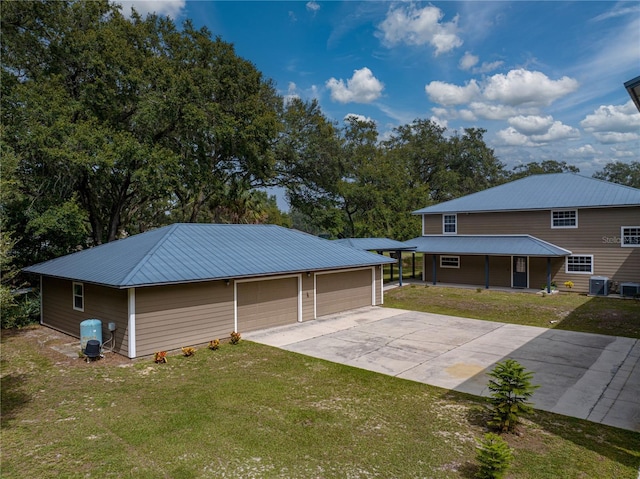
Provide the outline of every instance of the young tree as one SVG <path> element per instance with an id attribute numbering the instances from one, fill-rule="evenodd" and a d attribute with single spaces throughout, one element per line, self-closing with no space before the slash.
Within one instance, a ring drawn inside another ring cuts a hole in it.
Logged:
<path id="1" fill-rule="evenodd" d="M 477 447 L 477 453 L 476 457 L 480 465 L 478 471 L 475 476 L 479 479 L 503 479 L 513 460 L 513 453 L 504 439 L 493 433 L 487 433 Z"/>
<path id="2" fill-rule="evenodd" d="M 539 386 L 531 384 L 533 373 L 525 371 L 525 368 L 513 359 L 508 359 L 502 362 L 498 362 L 492 371 L 487 374 L 491 377 L 487 387 L 491 392 L 491 410 L 492 418 L 489 425 L 495 427 L 501 431 L 512 431 L 518 423 L 521 414 L 530 413 L 532 409 L 528 400 Z"/>

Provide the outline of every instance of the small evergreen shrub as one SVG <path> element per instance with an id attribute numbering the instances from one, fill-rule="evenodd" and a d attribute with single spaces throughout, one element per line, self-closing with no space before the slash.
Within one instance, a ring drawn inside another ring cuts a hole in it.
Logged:
<path id="1" fill-rule="evenodd" d="M 491 392 L 491 410 L 492 418 L 489 425 L 503 432 L 512 431 L 518 423 L 521 414 L 530 413 L 532 409 L 528 400 L 539 386 L 531 383 L 533 373 L 525 371 L 525 368 L 513 359 L 508 359 L 503 362 L 498 362 L 492 371 L 488 374 L 491 378 L 488 384 L 488 388 Z"/>
<path id="2" fill-rule="evenodd" d="M 218 350 L 220 346 L 220 343 L 219 339 L 215 339 L 211 341 L 210 340 L 208 347 L 211 350 Z"/>
<path id="3" fill-rule="evenodd" d="M 196 348 L 194 347 L 182 347 L 181 349 L 184 356 L 187 357 L 192 356 L 195 354 L 196 350 Z"/>
<path id="4" fill-rule="evenodd" d="M 167 363 L 168 361 L 166 355 L 167 357 L 167 352 L 165 351 L 159 351 L 154 354 L 154 362 L 157 363 Z"/>
<path id="5" fill-rule="evenodd" d="M 482 479 L 503 479 L 513 460 L 513 454 L 506 441 L 496 434 L 492 433 L 485 434 L 483 441 L 478 442 L 476 458 L 480 465 L 475 478 Z"/>

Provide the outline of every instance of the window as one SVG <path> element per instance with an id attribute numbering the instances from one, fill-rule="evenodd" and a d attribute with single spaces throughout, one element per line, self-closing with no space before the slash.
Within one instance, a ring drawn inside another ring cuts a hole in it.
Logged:
<path id="1" fill-rule="evenodd" d="M 444 214 L 443 217 L 443 234 L 457 234 L 457 214 Z"/>
<path id="2" fill-rule="evenodd" d="M 621 247 L 640 247 L 640 226 L 633 226 L 629 227 L 624 225 L 621 229 Z"/>
<path id="3" fill-rule="evenodd" d="M 459 256 L 440 256 L 440 267 L 443 268 L 460 268 L 460 260 Z"/>
<path id="4" fill-rule="evenodd" d="M 82 283 L 78 283 L 74 282 L 73 285 L 73 310 L 84 311 L 84 288 Z"/>
<path id="5" fill-rule="evenodd" d="M 552 221 L 551 228 L 578 228 L 578 215 L 577 210 L 559 210 L 557 211 L 552 211 Z"/>
<path id="6" fill-rule="evenodd" d="M 573 256 L 568 256 L 566 262 L 566 273 L 572 273 L 593 274 L 593 255 L 575 255 Z"/>

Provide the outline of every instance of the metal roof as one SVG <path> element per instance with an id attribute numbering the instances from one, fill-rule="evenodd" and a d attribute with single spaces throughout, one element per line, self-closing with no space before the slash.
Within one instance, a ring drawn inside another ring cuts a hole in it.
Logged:
<path id="1" fill-rule="evenodd" d="M 340 239 L 334 240 L 334 242 L 352 247 L 356 249 L 367 251 L 392 251 L 413 250 L 414 248 L 402 242 L 385 238 L 348 238 L 344 239 Z"/>
<path id="2" fill-rule="evenodd" d="M 408 240 L 406 244 L 415 246 L 418 252 L 434 254 L 486 255 L 497 256 L 511 255 L 524 256 L 557 257 L 572 255 L 571 251 L 565 249 L 529 235 L 427 235 Z"/>
<path id="3" fill-rule="evenodd" d="M 628 92 L 631 98 L 640 113 L 640 75 L 624 83 L 624 85 Z"/>
<path id="4" fill-rule="evenodd" d="M 348 268 L 391 263 L 395 260 L 372 253 L 362 251 L 301 232 L 273 225 L 189 224 L 175 224 L 58 258 L 26 268 L 25 272 L 123 288 L 148 285 L 165 284 L 288 273 Z"/>
<path id="5" fill-rule="evenodd" d="M 428 214 L 474 212 L 509 211 L 568 208 L 585 208 L 615 206 L 640 206 L 640 189 L 625 186 L 572 173 L 558 173 L 555 174 L 534 175 L 455 199 L 415 211 L 414 214 Z"/>

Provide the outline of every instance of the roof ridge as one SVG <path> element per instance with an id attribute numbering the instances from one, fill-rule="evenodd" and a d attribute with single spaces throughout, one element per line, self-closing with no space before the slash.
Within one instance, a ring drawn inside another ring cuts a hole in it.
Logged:
<path id="1" fill-rule="evenodd" d="M 120 283 L 124 284 L 128 284 L 131 279 L 147 262 L 151 257 L 168 238 L 173 231 L 177 229 L 180 225 L 185 223 L 175 223 L 168 226 L 167 231 L 162 237 L 145 255 L 129 272 Z"/>

